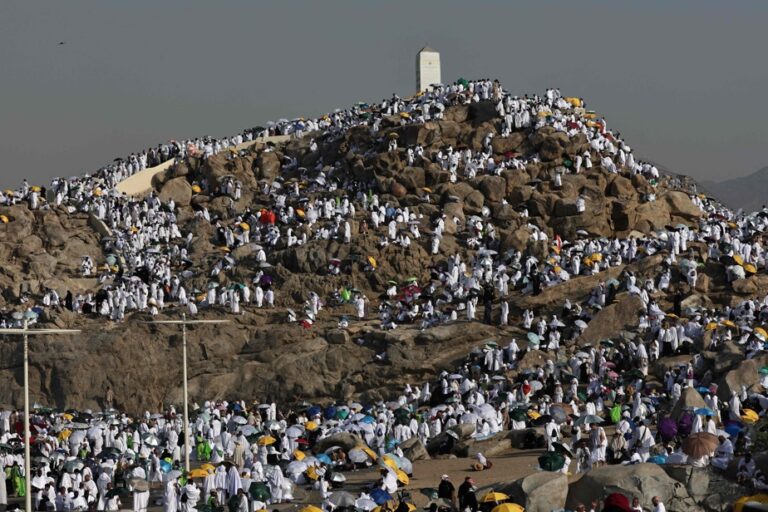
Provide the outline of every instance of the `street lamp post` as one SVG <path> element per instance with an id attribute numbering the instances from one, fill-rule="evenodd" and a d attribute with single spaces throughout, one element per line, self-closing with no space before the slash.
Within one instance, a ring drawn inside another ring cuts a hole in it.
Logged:
<path id="1" fill-rule="evenodd" d="M 28 374 L 29 368 L 28 336 L 66 334 L 77 334 L 81 332 L 80 330 L 70 329 L 28 329 L 28 324 L 26 319 L 22 329 L 0 329 L 0 336 L 5 335 L 23 335 L 23 375 L 24 397 L 24 448 L 25 452 L 24 457 L 25 485 L 25 512 L 32 512 L 31 499 L 31 469 L 30 446 L 29 405 L 29 378 Z"/>
<path id="2" fill-rule="evenodd" d="M 182 325 L 182 347 L 183 369 L 183 419 L 184 441 L 185 465 L 185 471 L 189 473 L 190 469 L 189 451 L 190 443 L 188 405 L 187 346 L 187 340 L 186 336 L 187 330 L 187 325 L 228 323 L 230 320 L 186 320 L 186 314 L 182 313 L 182 320 L 160 320 L 144 322 L 148 324 L 153 324 Z"/>

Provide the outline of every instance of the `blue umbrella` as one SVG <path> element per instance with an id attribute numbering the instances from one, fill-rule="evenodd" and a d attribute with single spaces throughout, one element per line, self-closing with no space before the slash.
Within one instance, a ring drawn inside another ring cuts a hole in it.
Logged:
<path id="1" fill-rule="evenodd" d="M 527 338 L 529 342 L 529 345 L 536 346 L 538 346 L 540 342 L 540 337 L 536 334 L 532 332 L 527 333 Z"/>
<path id="2" fill-rule="evenodd" d="M 317 460 L 325 464 L 330 465 L 332 464 L 332 461 L 330 457 L 326 454 L 322 453 L 315 456 Z"/>
<path id="3" fill-rule="evenodd" d="M 333 419 L 336 417 L 337 409 L 332 406 L 328 406 L 330 407 L 326 408 L 323 414 L 325 418 L 326 419 L 331 420 L 329 419 Z"/>
<path id="4" fill-rule="evenodd" d="M 724 429 L 730 436 L 735 438 L 742 430 L 741 426 L 734 422 L 729 422 L 729 423 L 725 425 Z"/>
<path id="5" fill-rule="evenodd" d="M 311 406 L 307 411 L 308 417 L 313 417 L 319 415 L 321 412 L 321 408 L 318 406 Z"/>
<path id="6" fill-rule="evenodd" d="M 172 464 L 164 460 L 161 460 L 159 464 L 160 466 L 161 472 L 166 473 L 168 473 L 172 468 Z"/>
<path id="7" fill-rule="evenodd" d="M 710 416 L 714 416 L 714 412 L 711 409 L 707 408 L 699 408 L 694 411 L 696 415 Z"/>
<path id="8" fill-rule="evenodd" d="M 649 463 L 661 464 L 665 464 L 666 462 L 666 456 L 660 455 L 655 455 L 657 456 L 650 457 L 648 460 Z"/>
<path id="9" fill-rule="evenodd" d="M 391 495 L 386 491 L 380 488 L 378 488 L 373 490 L 370 494 L 370 498 L 378 505 L 384 505 L 387 501 L 391 501 L 393 499 Z"/>
<path id="10" fill-rule="evenodd" d="M 706 394 L 710 392 L 709 388 L 704 386 L 701 386 L 697 388 L 697 391 L 702 394 Z"/>
<path id="11" fill-rule="evenodd" d="M 375 424 L 376 422 L 375 418 L 369 415 L 367 415 L 359 421 L 362 423 L 369 424 Z"/>

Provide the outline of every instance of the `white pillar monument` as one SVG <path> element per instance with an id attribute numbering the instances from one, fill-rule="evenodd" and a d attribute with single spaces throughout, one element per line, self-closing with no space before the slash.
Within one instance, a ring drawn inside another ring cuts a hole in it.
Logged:
<path id="1" fill-rule="evenodd" d="M 440 54 L 428 46 L 426 46 L 418 52 L 416 60 L 416 73 L 417 91 L 420 92 L 430 89 L 432 84 L 442 83 L 441 79 Z"/>

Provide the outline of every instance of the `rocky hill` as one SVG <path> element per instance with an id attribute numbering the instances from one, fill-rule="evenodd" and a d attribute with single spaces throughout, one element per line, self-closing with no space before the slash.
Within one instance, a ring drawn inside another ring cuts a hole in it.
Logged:
<path id="1" fill-rule="evenodd" d="M 403 384 L 430 381 L 440 370 L 453 367 L 487 339 L 506 344 L 512 338 L 526 338 L 519 321 L 522 311 L 531 307 L 539 314 L 559 312 L 566 299 L 576 302 L 586 299 L 598 282 L 617 277 L 623 269 L 633 270 L 639 278 L 656 276 L 661 253 L 550 286 L 537 296 L 519 289 L 511 291 L 509 326 L 491 325 L 458 321 L 421 330 L 420 322 L 403 323 L 393 330 L 382 330 L 376 312 L 391 281 L 428 283 L 446 268 L 447 256 L 459 253 L 466 262 L 478 255 L 468 242 L 473 215 L 496 230 L 491 246 L 499 256 L 517 252 L 547 261 L 555 240 L 643 237 L 679 224 L 695 227 L 706 215 L 687 191 L 674 188 L 666 177 L 658 179 L 625 169 L 613 173 L 601 165 L 601 153 L 592 151 L 592 167 L 573 172 L 575 158 L 591 151 L 588 137 L 577 129 L 571 135 L 548 124 L 514 130 L 502 137 L 502 119 L 489 101 L 448 105 L 441 119 L 417 122 L 369 109 L 382 120 L 376 132 L 368 126 L 352 126 L 341 131 L 315 131 L 276 147 L 260 142 L 238 152 L 224 151 L 207 158 L 188 155 L 153 181 L 155 193 L 165 203 L 172 198 L 181 235 L 192 235 L 185 265 L 174 268 L 189 289 L 203 295 L 212 281 L 222 289 L 269 274 L 277 291 L 274 309 L 243 306 L 241 314 L 231 315 L 227 306 L 200 307 L 199 318 L 228 318 L 229 324 L 193 327 L 189 331 L 191 399 L 196 400 L 225 397 L 322 401 L 360 397 L 367 399 L 392 398 Z M 31 398 L 60 407 L 100 407 L 107 385 L 113 388 L 119 405 L 136 412 L 181 400 L 180 330 L 145 323 L 153 318 L 146 312 L 131 312 L 121 322 L 42 305 L 46 290 L 94 295 L 120 277 L 113 273 L 103 282 L 81 276 L 81 260 L 86 254 L 101 266 L 108 262 L 116 236 L 104 236 L 101 223 L 83 209 L 49 204 L 33 211 L 26 202 L 0 208 L 8 220 L 1 229 L 0 305 L 6 315 L 40 305 L 39 325 L 81 328 L 80 337 L 31 340 Z M 258 247 L 248 243 L 223 252 L 218 226 L 240 225 L 250 213 L 273 208 L 282 190 L 294 212 L 315 198 L 348 199 L 359 205 L 363 194 L 378 194 L 378 202 L 413 213 L 423 236 L 408 247 L 378 243 L 387 229 L 360 231 L 362 222 L 370 216 L 361 206 L 349 219 L 353 236 L 349 244 L 337 237 L 317 238 L 314 228 L 297 216 L 289 221 L 295 236 L 307 235 L 307 243 L 289 246 L 282 240 L 269 250 L 266 265 L 257 260 Z M 491 133 L 490 152 L 497 162 L 518 160 L 521 166 L 452 181 L 450 172 L 433 158 L 447 147 L 481 153 Z M 0 359 L 0 402 L 18 406 L 21 400 L 21 343 L 6 336 Z M 701 270 L 700 286 L 688 298 L 689 305 L 731 304 L 737 300 L 721 266 L 713 261 Z M 629 297 L 624 292 L 583 335 L 580 344 L 620 335 L 625 328 Z M 334 304 L 333 295 L 342 287 L 357 289 L 369 298 L 367 318 L 340 329 L 339 317 L 356 313 L 352 304 Z M 287 321 L 289 309 L 301 311 L 311 291 L 327 302 L 309 329 Z M 445 228 L 437 255 L 430 250 L 430 236 L 440 215 L 445 213 Z M 220 191 L 228 178 L 243 183 L 239 200 Z M 178 318 L 183 309 L 169 300 L 157 318 Z M 422 146 L 426 157 L 409 165 L 406 147 Z M 743 292 L 747 295 L 768 289 L 766 280 L 756 278 Z M 656 295 L 660 305 L 671 306 L 673 290 Z M 225 258 L 226 269 L 212 277 L 212 269 Z M 118 258 L 117 273 L 128 275 L 127 265 Z M 580 116 L 576 110 L 562 108 L 563 116 Z M 341 270 L 336 276 L 328 268 L 337 260 Z M 544 357 L 532 350 L 529 364 Z M 388 150 L 391 139 L 399 141 L 397 151 Z M 585 212 L 577 210 L 579 197 L 585 201 Z M 209 221 L 199 215 L 205 208 L 213 220 Z M 704 246 L 693 244 L 695 250 L 706 253 Z"/>

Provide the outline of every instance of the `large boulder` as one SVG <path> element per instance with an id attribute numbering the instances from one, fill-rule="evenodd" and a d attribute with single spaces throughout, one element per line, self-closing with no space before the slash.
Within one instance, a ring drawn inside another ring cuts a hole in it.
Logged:
<path id="1" fill-rule="evenodd" d="M 506 196 L 506 180 L 500 176 L 484 176 L 479 183 L 479 189 L 485 198 L 487 200 L 491 202 L 499 202 Z"/>
<path id="2" fill-rule="evenodd" d="M 732 392 L 736 391 L 740 392 L 742 387 L 746 387 L 749 392 L 761 391 L 759 370 L 768 364 L 768 355 L 762 355 L 755 358 L 741 361 L 736 368 L 726 373 L 718 382 L 718 395 L 721 399 L 726 400 L 730 398 Z M 759 386 L 760 390 L 754 389 Z"/>
<path id="3" fill-rule="evenodd" d="M 402 450 L 405 457 L 411 461 L 424 460 L 430 459 L 428 451 L 418 437 L 412 437 L 399 445 L 400 449 Z"/>
<path id="4" fill-rule="evenodd" d="M 640 311 L 643 309 L 643 304 L 640 298 L 634 295 L 626 297 L 615 303 L 608 305 L 599 312 L 590 322 L 578 341 L 579 344 L 595 344 L 604 339 L 608 339 L 617 336 L 620 331 L 634 329 L 638 324 Z"/>
<path id="5" fill-rule="evenodd" d="M 626 495 L 630 500 L 634 497 L 638 498 L 642 507 L 646 509 L 652 509 L 651 497 L 662 496 L 668 510 L 687 510 L 691 512 L 702 510 L 689 495 L 684 485 L 669 476 L 658 464 L 636 464 L 634 465 L 615 465 L 598 468 L 585 473 L 581 479 L 571 485 L 566 503 L 569 508 L 574 509 L 580 504 L 589 504 L 594 501 L 603 499 L 607 494 L 617 492 Z"/>
<path id="6" fill-rule="evenodd" d="M 697 220 L 704 215 L 703 211 L 694 204 L 686 193 L 678 191 L 669 191 L 664 194 L 663 199 L 667 204 L 671 216 L 676 219 L 693 221 Z"/>
<path id="7" fill-rule="evenodd" d="M 159 194 L 160 200 L 165 203 L 172 199 L 178 207 L 184 207 L 190 204 L 192 197 L 192 189 L 190 184 L 185 177 L 181 177 L 177 178 L 174 178 L 166 182 L 162 187 Z"/>
<path id="8" fill-rule="evenodd" d="M 256 174 L 257 178 L 272 181 L 280 174 L 281 165 L 279 155 L 275 152 L 270 151 L 268 152 L 262 152 L 256 160 Z"/>
<path id="9" fill-rule="evenodd" d="M 671 415 L 676 420 L 687 410 L 701 408 L 706 408 L 707 406 L 699 392 L 694 388 L 687 387 L 683 390 L 681 396 L 672 408 Z"/>
<path id="10" fill-rule="evenodd" d="M 523 506 L 526 512 L 549 512 L 564 509 L 569 492 L 568 477 L 562 473 L 546 472 L 537 472 L 520 479 L 505 487 L 497 490 L 508 494 L 513 502 Z"/>
<path id="11" fill-rule="evenodd" d="M 357 435 L 346 432 L 343 432 L 334 434 L 318 441 L 314 447 L 315 453 L 322 453 L 329 448 L 333 446 L 338 446 L 347 451 L 348 451 L 355 447 L 363 444 L 362 439 Z"/>

